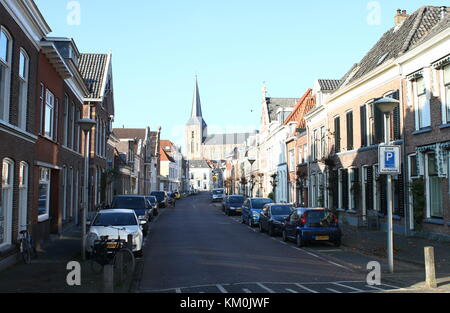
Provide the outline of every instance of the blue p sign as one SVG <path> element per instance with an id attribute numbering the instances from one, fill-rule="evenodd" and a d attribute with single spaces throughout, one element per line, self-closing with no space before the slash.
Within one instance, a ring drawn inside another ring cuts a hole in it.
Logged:
<path id="1" fill-rule="evenodd" d="M 388 168 L 395 168 L 396 166 L 395 157 L 395 153 L 392 151 L 385 151 L 385 167 Z"/>

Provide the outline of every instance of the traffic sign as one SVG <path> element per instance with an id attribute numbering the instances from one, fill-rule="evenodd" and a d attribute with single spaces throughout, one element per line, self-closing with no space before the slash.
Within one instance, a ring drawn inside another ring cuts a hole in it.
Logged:
<path id="1" fill-rule="evenodd" d="M 379 174 L 383 175 L 396 175 L 401 174 L 401 146 L 391 145 L 383 145 L 379 147 Z"/>

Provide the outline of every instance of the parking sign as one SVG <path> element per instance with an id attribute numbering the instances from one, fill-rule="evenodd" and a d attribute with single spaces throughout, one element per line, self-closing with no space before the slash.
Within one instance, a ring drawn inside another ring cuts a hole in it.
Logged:
<path id="1" fill-rule="evenodd" d="M 384 145 L 379 147 L 379 170 L 380 174 L 391 175 L 397 175 L 401 173 L 401 147 L 393 145 Z"/>

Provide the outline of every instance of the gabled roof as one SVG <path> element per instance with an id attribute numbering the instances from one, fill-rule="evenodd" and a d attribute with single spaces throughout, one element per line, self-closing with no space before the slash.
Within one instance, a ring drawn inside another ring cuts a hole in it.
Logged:
<path id="1" fill-rule="evenodd" d="M 192 160 L 188 161 L 189 164 L 189 168 L 206 168 L 210 169 L 211 168 L 207 161 L 205 160 Z"/>
<path id="2" fill-rule="evenodd" d="M 162 144 L 160 147 L 160 160 L 163 161 L 168 161 L 174 163 L 176 163 L 176 161 L 164 150 Z"/>
<path id="3" fill-rule="evenodd" d="M 441 14 L 441 7 L 431 6 L 423 6 L 408 17 L 400 26 L 392 28 L 384 34 L 381 38 L 358 64 L 346 74 L 347 78 L 342 80 L 342 88 L 346 84 L 357 80 L 383 64 L 387 61 L 396 58 L 413 49 L 418 45 L 431 38 L 442 30 L 448 22 L 448 16 L 442 19 Z M 445 8 L 446 15 L 450 14 L 450 8 Z"/>
<path id="4" fill-rule="evenodd" d="M 97 99 L 102 97 L 102 88 L 107 74 L 108 60 L 109 54 L 81 54 L 79 62 L 79 69 L 81 74 L 90 93 L 88 97 L 91 98 Z"/>
<path id="5" fill-rule="evenodd" d="M 308 89 L 303 96 L 298 102 L 292 113 L 289 115 L 285 122 L 285 126 L 291 122 L 296 122 L 298 123 L 297 128 L 306 128 L 306 122 L 304 118 L 304 116 L 314 108 L 315 104 L 315 98 L 313 94 L 313 90 L 312 89 Z"/>
<path id="6" fill-rule="evenodd" d="M 145 140 L 146 138 L 146 129 L 139 129 L 119 128 L 115 128 L 117 129 L 113 129 L 113 131 L 116 135 L 118 138 L 125 139 L 136 139 L 134 138 Z"/>
<path id="7" fill-rule="evenodd" d="M 325 92 L 329 91 L 333 91 L 337 89 L 340 85 L 342 81 L 341 80 L 331 79 L 318 79 L 318 81 L 320 88 L 321 91 L 325 91 Z"/>
<path id="8" fill-rule="evenodd" d="M 252 135 L 254 135 L 254 133 L 232 133 L 230 134 L 213 134 L 207 137 L 204 143 L 206 145 L 230 145 L 234 144 L 239 145 L 244 144 L 247 139 Z"/>
<path id="9" fill-rule="evenodd" d="M 268 114 L 270 119 L 269 122 L 271 122 L 277 119 L 277 112 L 279 108 L 291 108 L 295 107 L 296 104 L 299 99 L 297 98 L 278 98 L 266 97 L 266 101 Z"/>

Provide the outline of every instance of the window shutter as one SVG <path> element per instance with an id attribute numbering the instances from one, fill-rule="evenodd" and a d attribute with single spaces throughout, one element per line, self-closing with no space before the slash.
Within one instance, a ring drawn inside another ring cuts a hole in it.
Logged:
<path id="1" fill-rule="evenodd" d="M 374 104 L 375 119 L 374 128 L 375 140 L 375 144 L 379 144 L 384 142 L 384 115 L 379 108 L 375 105 Z"/>
<path id="2" fill-rule="evenodd" d="M 398 175 L 398 179 L 396 183 L 395 193 L 396 192 L 398 192 L 398 212 L 396 212 L 399 216 L 404 217 L 405 215 L 405 210 L 404 195 L 405 187 L 404 189 L 404 184 L 403 165 L 402 168 L 402 174 Z"/>
<path id="3" fill-rule="evenodd" d="M 353 112 L 349 112 L 348 114 L 347 112 L 347 150 L 353 150 Z"/>
<path id="4" fill-rule="evenodd" d="M 361 107 L 360 106 L 361 131 L 361 145 L 362 147 L 366 147 L 368 145 L 367 142 L 367 122 L 366 107 L 365 105 Z"/>
<path id="5" fill-rule="evenodd" d="M 385 215 L 387 214 L 387 183 L 386 176 L 381 174 L 379 183 L 380 199 L 380 212 Z"/>
<path id="6" fill-rule="evenodd" d="M 338 153 L 341 151 L 340 142 L 341 138 L 340 133 L 340 118 L 338 117 L 336 118 L 335 119 L 335 152 Z"/>
<path id="7" fill-rule="evenodd" d="M 343 209 L 348 210 L 349 208 L 348 186 L 348 171 L 347 169 L 342 171 L 342 176 L 341 174 L 342 180 L 342 187 L 343 205 Z"/>
<path id="8" fill-rule="evenodd" d="M 332 177 L 331 178 L 332 186 L 330 186 L 332 189 L 332 200 L 333 202 L 331 207 L 335 209 L 338 209 L 339 203 L 339 189 L 338 172 L 337 170 L 333 170 L 331 173 Z"/>
<path id="9" fill-rule="evenodd" d="M 366 206 L 367 210 L 373 210 L 373 169 L 372 167 L 368 167 L 367 170 L 367 175 L 366 192 L 365 190 L 366 196 Z"/>

